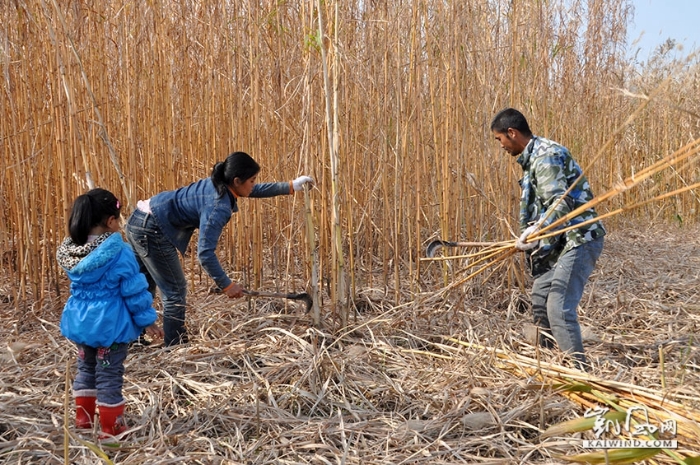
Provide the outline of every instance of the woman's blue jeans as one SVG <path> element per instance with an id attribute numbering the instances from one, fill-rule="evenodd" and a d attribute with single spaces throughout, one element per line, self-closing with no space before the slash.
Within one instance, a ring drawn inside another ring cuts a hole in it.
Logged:
<path id="1" fill-rule="evenodd" d="M 154 296 L 156 286 L 160 290 L 163 307 L 163 319 L 164 345 L 169 346 L 187 342 L 188 338 L 185 323 L 187 283 L 182 267 L 178 251 L 172 243 L 162 234 L 154 216 L 136 209 L 130 217 L 125 227 L 126 237 L 133 248 L 142 271 L 145 275 L 149 284 L 149 289 Z"/>
<path id="2" fill-rule="evenodd" d="M 541 331 L 540 344 L 544 346 L 551 346 L 551 339 L 546 336 L 552 335 L 561 350 L 573 356 L 577 366 L 582 369 L 586 369 L 587 365 L 577 313 L 577 307 L 582 297 L 585 285 L 603 249 L 604 236 L 593 241 L 585 243 L 570 250 L 561 256 L 553 268 L 547 272 L 535 278 L 531 295 L 534 321 Z"/>
<path id="3" fill-rule="evenodd" d="M 76 344 L 78 352 L 78 372 L 73 384 L 73 392 L 96 390 L 98 405 L 120 405 L 125 402 L 122 393 L 124 374 L 125 370 L 124 364 L 128 351 L 128 344 L 114 344 L 107 348 L 96 348 L 81 344 Z"/>

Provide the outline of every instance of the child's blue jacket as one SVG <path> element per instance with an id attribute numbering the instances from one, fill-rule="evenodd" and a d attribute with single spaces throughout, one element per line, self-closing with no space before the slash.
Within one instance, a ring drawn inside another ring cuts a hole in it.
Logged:
<path id="1" fill-rule="evenodd" d="M 108 347 L 115 343 L 128 343 L 137 339 L 144 329 L 156 321 L 157 315 L 152 305 L 153 301 L 145 276 L 141 273 L 133 251 L 129 244 L 125 243 L 119 233 L 113 233 L 91 250 L 90 244 L 79 246 L 68 237 L 59 247 L 57 254 L 58 262 L 65 270 L 71 281 L 71 294 L 65 305 L 61 319 L 60 328 L 63 335 L 74 342 L 94 347 Z"/>

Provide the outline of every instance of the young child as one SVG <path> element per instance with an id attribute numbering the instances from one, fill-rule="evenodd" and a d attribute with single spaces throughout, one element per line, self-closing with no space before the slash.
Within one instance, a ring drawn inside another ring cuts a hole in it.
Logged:
<path id="1" fill-rule="evenodd" d="M 60 326 L 62 334 L 77 345 L 78 353 L 78 372 L 72 388 L 76 404 L 76 428 L 83 429 L 92 428 L 95 411 L 98 405 L 101 430 L 100 439 L 107 442 L 127 429 L 123 419 L 125 401 L 122 394 L 124 369 L 129 343 L 137 339 L 144 329 L 151 337 L 163 337 L 163 332 L 155 323 L 158 315 L 152 306 L 153 300 L 145 276 L 141 273 L 133 251 L 120 234 L 120 201 L 106 189 L 97 188 L 75 198 L 69 221 L 69 235 L 58 248 L 57 260 L 71 280 L 70 295 L 63 311 Z"/>

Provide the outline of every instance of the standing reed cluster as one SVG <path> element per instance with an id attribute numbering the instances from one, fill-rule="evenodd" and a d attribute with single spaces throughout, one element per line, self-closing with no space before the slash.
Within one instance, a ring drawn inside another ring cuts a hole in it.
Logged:
<path id="1" fill-rule="evenodd" d="M 128 213 L 138 200 L 208 175 L 212 165 L 235 149 L 249 152 L 264 166 L 259 180 L 288 179 L 304 171 L 317 179 L 311 210 L 319 254 L 319 280 L 351 296 L 356 287 L 381 287 L 398 301 L 400 285 L 419 290 L 420 255 L 429 236 L 475 240 L 508 239 L 517 196 L 516 171 L 491 138 L 487 125 L 496 110 L 509 105 L 522 109 L 544 135 L 566 144 L 584 167 L 638 104 L 619 88 L 647 95 L 671 72 L 667 60 L 649 64 L 653 73 L 639 76 L 625 57 L 626 25 L 632 14 L 628 0 L 484 2 L 480 0 L 387 2 L 373 1 L 206 1 L 96 2 L 34 0 L 26 2 L 3 2 L 0 8 L 0 61 L 3 91 L 0 95 L 0 201 L 0 250 L 16 303 L 39 298 L 62 288 L 54 251 L 63 235 L 71 200 L 92 185 L 107 187 L 120 195 Z M 248 205 L 227 230 L 221 257 L 252 286 L 259 285 L 269 271 L 294 278 L 284 286 L 297 287 L 310 276 L 303 230 L 304 202 L 284 203 L 272 200 Z M 697 118 L 682 109 L 692 108 L 690 89 L 697 85 L 697 65 L 685 63 L 670 92 L 636 119 L 586 173 L 600 193 L 688 141 L 688 130 L 697 131 Z M 693 221 L 697 218 L 695 194 L 686 192 L 652 208 L 662 217 Z M 688 163 L 670 176 L 650 179 L 639 195 L 659 195 L 658 190 L 696 182 L 699 167 Z"/>

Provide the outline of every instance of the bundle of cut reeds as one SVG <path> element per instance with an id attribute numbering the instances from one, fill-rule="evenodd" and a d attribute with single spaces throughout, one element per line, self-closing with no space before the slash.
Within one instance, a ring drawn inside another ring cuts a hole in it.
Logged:
<path id="1" fill-rule="evenodd" d="M 683 396 L 684 404 L 674 401 L 672 397 L 661 395 L 654 390 L 640 386 L 603 379 L 558 365 L 537 360 L 500 349 L 486 347 L 448 337 L 448 341 L 484 355 L 491 354 L 495 356 L 498 365 L 514 374 L 528 378 L 529 382 L 542 382 L 542 388 L 552 389 L 588 410 L 603 407 L 611 409 L 613 414 L 605 417 L 614 426 L 624 423 L 629 415 L 631 423 L 624 428 L 606 427 L 604 432 L 621 435 L 627 439 L 655 440 L 658 430 L 643 430 L 644 427 L 673 423 L 673 429 L 667 433 L 680 444 L 680 449 L 660 449 L 634 448 L 600 451 L 569 456 L 558 455 L 561 460 L 591 464 L 606 463 L 615 464 L 634 463 L 665 453 L 676 463 L 689 465 L 700 462 L 700 409 L 700 397 Z M 551 426 L 541 435 L 542 439 L 580 432 L 593 432 L 596 420 L 586 416 Z M 635 434 L 639 428 L 642 434 Z"/>

